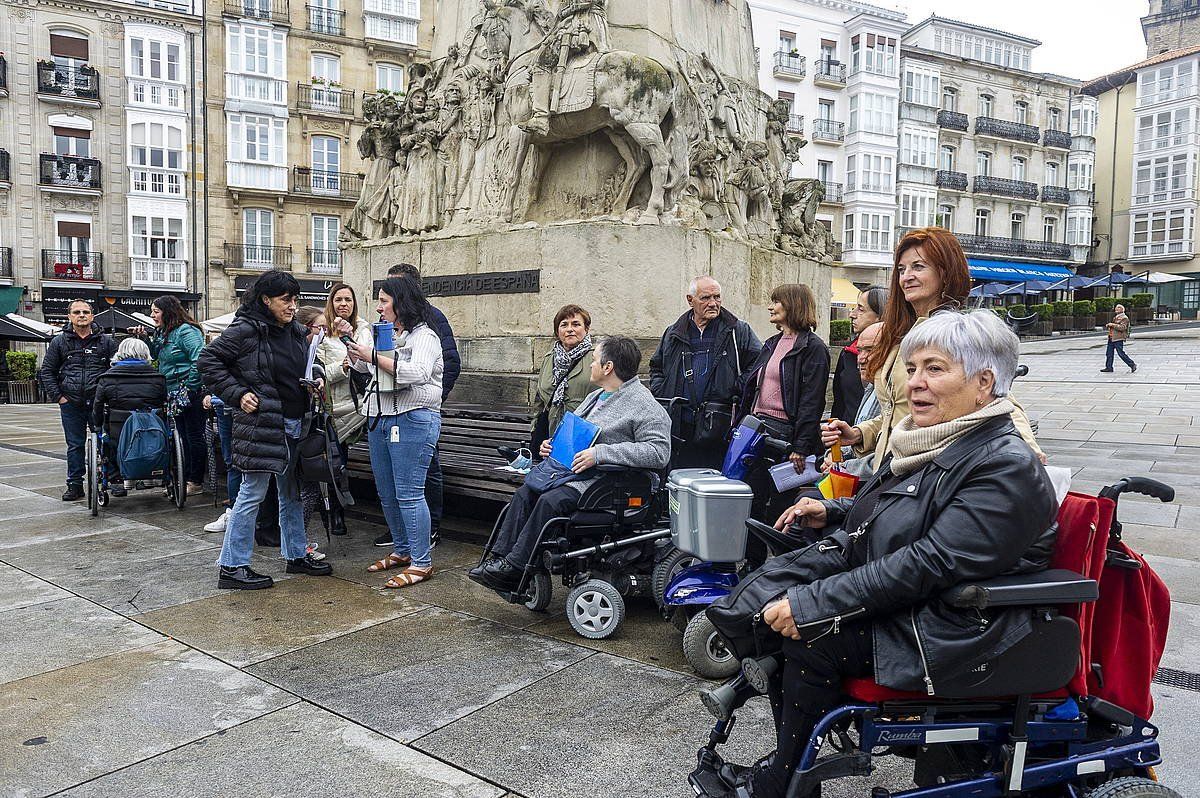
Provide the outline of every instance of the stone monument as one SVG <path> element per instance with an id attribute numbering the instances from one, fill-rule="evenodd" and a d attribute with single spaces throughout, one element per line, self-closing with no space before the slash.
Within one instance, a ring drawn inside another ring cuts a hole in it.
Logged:
<path id="1" fill-rule="evenodd" d="M 406 95 L 381 92 L 363 102 L 368 124 L 357 145 L 370 164 L 361 196 L 345 225 L 344 275 L 351 284 L 369 285 L 399 261 L 414 263 L 459 336 L 465 366 L 460 401 L 523 403 L 529 399 L 529 377 L 552 342 L 550 324 L 557 307 L 574 301 L 592 312 L 594 333 L 625 333 L 652 343 L 682 311 L 686 284 L 696 274 L 711 274 L 723 284 L 726 305 L 767 335 L 766 300 L 774 284 L 803 281 L 814 289 L 824 319 L 828 314 L 831 264 L 837 245 L 814 216 L 822 195 L 820 181 L 787 178 L 806 141 L 785 131 L 790 108 L 758 91 L 748 6 L 739 0 L 443 0 L 436 12 L 433 60 L 417 68 Z"/>

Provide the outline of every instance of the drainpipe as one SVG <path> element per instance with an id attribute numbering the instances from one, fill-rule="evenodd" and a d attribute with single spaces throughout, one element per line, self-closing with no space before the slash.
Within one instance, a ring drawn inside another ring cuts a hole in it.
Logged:
<path id="1" fill-rule="evenodd" d="M 211 170 L 210 159 L 207 102 L 208 80 L 209 76 L 207 10 L 207 4 L 201 0 L 193 0 L 201 3 L 201 13 L 202 29 L 201 40 L 203 92 L 200 97 L 200 114 L 203 134 L 202 138 L 204 149 L 204 212 L 202 217 L 205 221 L 205 229 L 201 244 L 204 292 L 203 301 L 205 317 L 211 317 L 211 302 L 209 256 L 209 233 L 207 224 L 210 208 L 210 178 Z"/>

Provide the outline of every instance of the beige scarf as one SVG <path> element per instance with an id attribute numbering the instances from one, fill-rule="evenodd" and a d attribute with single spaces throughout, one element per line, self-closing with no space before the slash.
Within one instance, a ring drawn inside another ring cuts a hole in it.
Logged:
<path id="1" fill-rule="evenodd" d="M 892 432 L 889 441 L 889 449 L 893 456 L 889 467 L 895 475 L 902 476 L 915 471 L 931 461 L 956 441 L 969 433 L 988 420 L 1000 416 L 1010 415 L 1016 408 L 1008 398 L 1000 397 L 972 413 L 924 428 L 916 426 L 911 415 L 904 417 Z"/>

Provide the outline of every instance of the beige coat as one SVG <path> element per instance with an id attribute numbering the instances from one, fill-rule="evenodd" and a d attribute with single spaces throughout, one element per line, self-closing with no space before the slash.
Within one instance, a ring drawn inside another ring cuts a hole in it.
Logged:
<path id="1" fill-rule="evenodd" d="M 1129 338 L 1130 322 L 1128 315 L 1124 313 L 1114 315 L 1112 322 L 1107 324 L 1108 336 L 1111 341 L 1124 341 Z"/>
<path id="2" fill-rule="evenodd" d="M 857 458 L 874 452 L 873 460 L 876 470 L 887 454 L 891 432 L 910 411 L 906 388 L 908 376 L 905 364 L 899 356 L 899 346 L 895 346 L 874 378 L 875 392 L 880 404 L 880 415 L 855 426 L 863 434 L 863 440 L 852 448 Z M 1038 456 L 1044 456 L 1038 445 L 1027 417 L 1017 399 L 1010 393 L 1008 397 L 1017 408 L 1012 415 L 1014 426 Z M 920 317 L 915 324 L 923 323 L 928 317 Z"/>
<path id="3" fill-rule="evenodd" d="M 325 366 L 327 389 L 326 393 L 339 441 L 344 441 L 358 430 L 366 421 L 357 411 L 352 395 L 349 375 L 340 367 L 347 356 L 347 348 L 335 334 L 324 338 L 318 349 L 317 356 Z M 353 337 L 356 342 L 368 346 L 372 345 L 370 324 L 359 318 Z"/>

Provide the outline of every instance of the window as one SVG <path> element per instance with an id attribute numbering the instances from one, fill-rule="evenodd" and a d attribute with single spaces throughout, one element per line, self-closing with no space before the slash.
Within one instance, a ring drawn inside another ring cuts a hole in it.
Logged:
<path id="1" fill-rule="evenodd" d="M 956 89 L 948 87 L 943 87 L 941 97 L 941 109 L 953 112 L 957 111 L 958 93 Z"/>
<path id="2" fill-rule="evenodd" d="M 321 84 L 340 83 L 340 60 L 339 56 L 322 53 L 313 53 L 311 57 L 311 72 L 314 85 Z"/>
<path id="3" fill-rule="evenodd" d="M 285 74 L 286 33 L 281 30 L 250 24 L 240 25 L 228 23 L 228 45 L 227 68 L 230 72 L 272 77 L 282 79 Z"/>
<path id="4" fill-rule="evenodd" d="M 180 45 L 173 43 L 167 43 L 135 37 L 129 40 L 130 56 L 129 68 L 131 76 L 176 82 L 181 80 L 180 64 L 181 52 Z"/>
<path id="5" fill-rule="evenodd" d="M 181 127 L 157 123 L 136 123 L 131 125 L 129 158 L 131 185 L 133 191 L 182 196 L 183 192 L 183 132 Z"/>
<path id="6" fill-rule="evenodd" d="M 825 121 L 832 121 L 834 118 L 834 101 L 822 99 L 818 103 L 818 119 Z"/>
<path id="7" fill-rule="evenodd" d="M 1054 130 L 1061 130 L 1061 109 L 1054 107 L 1052 107 L 1047 110 L 1048 128 Z"/>
<path id="8" fill-rule="evenodd" d="M 1068 180 L 1067 188 L 1071 190 L 1091 190 L 1093 180 L 1094 164 L 1089 161 L 1072 160 L 1068 162 L 1067 172 Z"/>
<path id="9" fill-rule="evenodd" d="M 1097 122 L 1097 111 L 1095 106 L 1089 104 L 1073 107 L 1071 111 L 1071 136 L 1094 136 Z"/>
<path id="10" fill-rule="evenodd" d="M 1057 218 L 1052 216 L 1046 216 L 1043 220 L 1043 242 L 1048 243 L 1057 243 Z"/>
<path id="11" fill-rule="evenodd" d="M 68 155 L 85 158 L 90 156 L 90 131 L 79 129 L 54 126 L 52 130 L 55 155 Z"/>
<path id="12" fill-rule="evenodd" d="M 1045 185 L 1050 186 L 1059 186 L 1059 164 L 1056 162 L 1047 162 L 1045 165 Z"/>
<path id="13" fill-rule="evenodd" d="M 989 95 L 983 94 L 979 96 L 978 105 L 978 116 L 987 117 L 991 118 L 993 114 L 994 98 Z"/>
<path id="14" fill-rule="evenodd" d="M 1011 169 L 1012 179 L 1018 181 L 1024 181 L 1026 176 L 1026 159 L 1022 157 L 1013 157 Z"/>
<path id="15" fill-rule="evenodd" d="M 51 58 L 59 67 L 75 68 L 86 64 L 89 59 L 89 42 L 86 36 L 75 31 L 62 29 L 52 29 L 49 34 Z"/>
<path id="16" fill-rule="evenodd" d="M 857 156 L 853 155 L 847 157 L 846 189 L 849 191 L 855 190 L 857 186 Z"/>
<path id="17" fill-rule="evenodd" d="M 863 250 L 879 252 L 889 252 L 892 247 L 893 219 L 890 214 L 861 213 L 847 215 L 844 224 L 844 249 Z"/>
<path id="18" fill-rule="evenodd" d="M 847 189 L 891 193 L 893 184 L 894 165 L 892 157 L 879 155 L 863 154 L 847 157 Z"/>
<path id="19" fill-rule="evenodd" d="M 843 227 L 844 242 L 842 247 L 846 250 L 855 250 L 855 214 L 846 214 L 844 218 Z"/>
<path id="20" fill-rule="evenodd" d="M 229 114 L 230 144 L 229 156 L 233 160 L 241 160 L 280 165 L 285 165 L 284 149 L 286 121 L 275 117 L 246 114 Z"/>
<path id="21" fill-rule="evenodd" d="M 1078 214 L 1069 210 L 1066 221 L 1066 244 L 1073 246 L 1091 246 L 1091 218 L 1086 210 Z"/>
<path id="22" fill-rule="evenodd" d="M 787 101 L 789 109 L 789 113 L 795 113 L 795 96 L 793 92 L 779 91 L 777 93 L 777 99 Z"/>
<path id="23" fill-rule="evenodd" d="M 991 162 L 992 156 L 990 152 L 982 151 L 977 152 L 976 171 L 977 176 L 986 177 L 991 175 Z"/>
<path id="24" fill-rule="evenodd" d="M 87 254 L 91 251 L 90 242 L 91 229 L 89 221 L 76 221 L 56 217 L 56 223 L 58 258 L 57 263 L 74 264 L 87 264 Z M 59 273 L 56 265 L 55 273 Z M 79 218 L 72 215 L 71 219 Z M 86 268 L 83 273 L 87 276 Z"/>
<path id="25" fill-rule="evenodd" d="M 324 215 L 312 215 L 311 244 L 312 255 L 311 260 L 311 267 L 314 272 L 340 272 L 340 251 L 338 247 L 338 239 L 340 232 L 340 218 L 336 216 Z"/>
<path id="26" fill-rule="evenodd" d="M 796 38 L 794 32 L 780 30 L 779 33 L 779 40 L 778 51 L 785 53 L 789 53 L 796 48 L 795 40 Z"/>
<path id="27" fill-rule="evenodd" d="M 365 13 L 364 17 L 366 37 L 399 43 L 413 45 L 417 44 L 417 31 L 418 21 L 414 19 L 398 19 L 379 16 L 369 13 Z M 389 5 L 391 3 L 377 2 L 369 5 Z"/>
<path id="28" fill-rule="evenodd" d="M 401 93 L 406 90 L 405 71 L 403 67 L 395 64 L 385 63 L 376 63 L 376 85 L 377 89 L 389 91 L 395 93 Z"/>
<path id="29" fill-rule="evenodd" d="M 853 72 L 863 71 L 890 76 L 896 75 L 896 39 L 870 33 L 853 36 L 851 40 L 851 63 Z"/>
<path id="30" fill-rule="evenodd" d="M 1175 64 L 1171 64 L 1142 72 L 1138 79 L 1138 105 L 1143 105 L 1184 98 L 1193 93 L 1195 84 L 1195 61 L 1190 60 Z"/>
<path id="31" fill-rule="evenodd" d="M 1189 198 L 1194 195 L 1189 178 L 1192 156 L 1186 153 L 1182 153 L 1172 156 L 1165 156 L 1137 161 L 1135 169 L 1135 179 L 1133 205 L 1137 205 Z"/>
<path id="32" fill-rule="evenodd" d="M 837 63 L 837 45 L 836 41 L 822 39 L 820 45 L 820 59 L 827 65 Z"/>
<path id="33" fill-rule="evenodd" d="M 1014 104 L 1015 121 L 1019 124 L 1028 124 L 1029 116 L 1029 106 L 1027 102 L 1019 101 Z"/>
<path id="34" fill-rule="evenodd" d="M 1193 129 L 1192 110 L 1189 106 L 1159 113 L 1140 116 L 1137 123 L 1136 146 L 1137 153 L 1185 145 L 1191 142 Z"/>
<path id="35" fill-rule="evenodd" d="M 340 140 L 334 137 L 324 136 L 313 136 L 311 140 L 312 170 L 312 188 L 315 193 L 338 193 L 340 189 Z"/>
<path id="36" fill-rule="evenodd" d="M 935 224 L 947 230 L 953 230 L 954 206 L 947 204 L 940 204 L 938 208 Z"/>
<path id="37" fill-rule="evenodd" d="M 134 282 L 179 285 L 185 285 L 185 245 L 183 241 L 183 220 L 179 218 L 134 215 L 131 220 L 131 259 L 133 271 L 132 278 Z"/>
<path id="38" fill-rule="evenodd" d="M 904 77 L 904 101 L 910 103 L 933 107 L 937 106 L 939 94 L 940 77 L 937 72 L 906 65 Z"/>
<path id="39" fill-rule="evenodd" d="M 920 130 L 904 129 L 901 134 L 901 163 L 903 164 L 934 168 L 936 164 L 937 133 Z"/>
<path id="40" fill-rule="evenodd" d="M 1181 306 L 1183 309 L 1194 310 L 1200 307 L 1200 280 L 1194 279 L 1183 284 L 1181 298 Z"/>
<path id="41" fill-rule="evenodd" d="M 869 92 L 864 92 L 850 96 L 850 133 L 861 131 L 889 135 L 895 135 L 896 105 L 896 98 Z"/>
<path id="42" fill-rule="evenodd" d="M 1025 214 L 1021 213 L 1012 213 L 1010 219 L 1010 237 L 1014 239 L 1025 239 Z"/>
<path id="43" fill-rule="evenodd" d="M 936 194 L 923 192 L 903 191 L 900 196 L 900 226 L 914 228 L 931 226 L 934 222 L 934 212 L 936 204 Z"/>
<path id="44" fill-rule="evenodd" d="M 819 160 L 817 163 L 817 179 L 827 184 L 833 182 L 833 164 L 831 161 Z"/>
<path id="45" fill-rule="evenodd" d="M 1193 209 L 1177 209 L 1175 210 L 1136 214 L 1132 218 L 1130 257 L 1178 254 L 1186 254 L 1192 252 L 1192 239 Z"/>
<path id="46" fill-rule="evenodd" d="M 990 216 L 990 210 L 981 208 L 976 210 L 975 215 L 975 229 L 974 234 L 977 236 L 988 236 Z"/>
<path id="47" fill-rule="evenodd" d="M 948 145 L 941 145 L 939 153 L 939 169 L 946 171 L 955 171 L 956 163 L 956 150 L 954 146 Z"/>
<path id="48" fill-rule="evenodd" d="M 248 208 L 243 210 L 243 260 L 246 265 L 268 268 L 273 264 L 274 228 L 274 213 L 266 209 Z"/>

